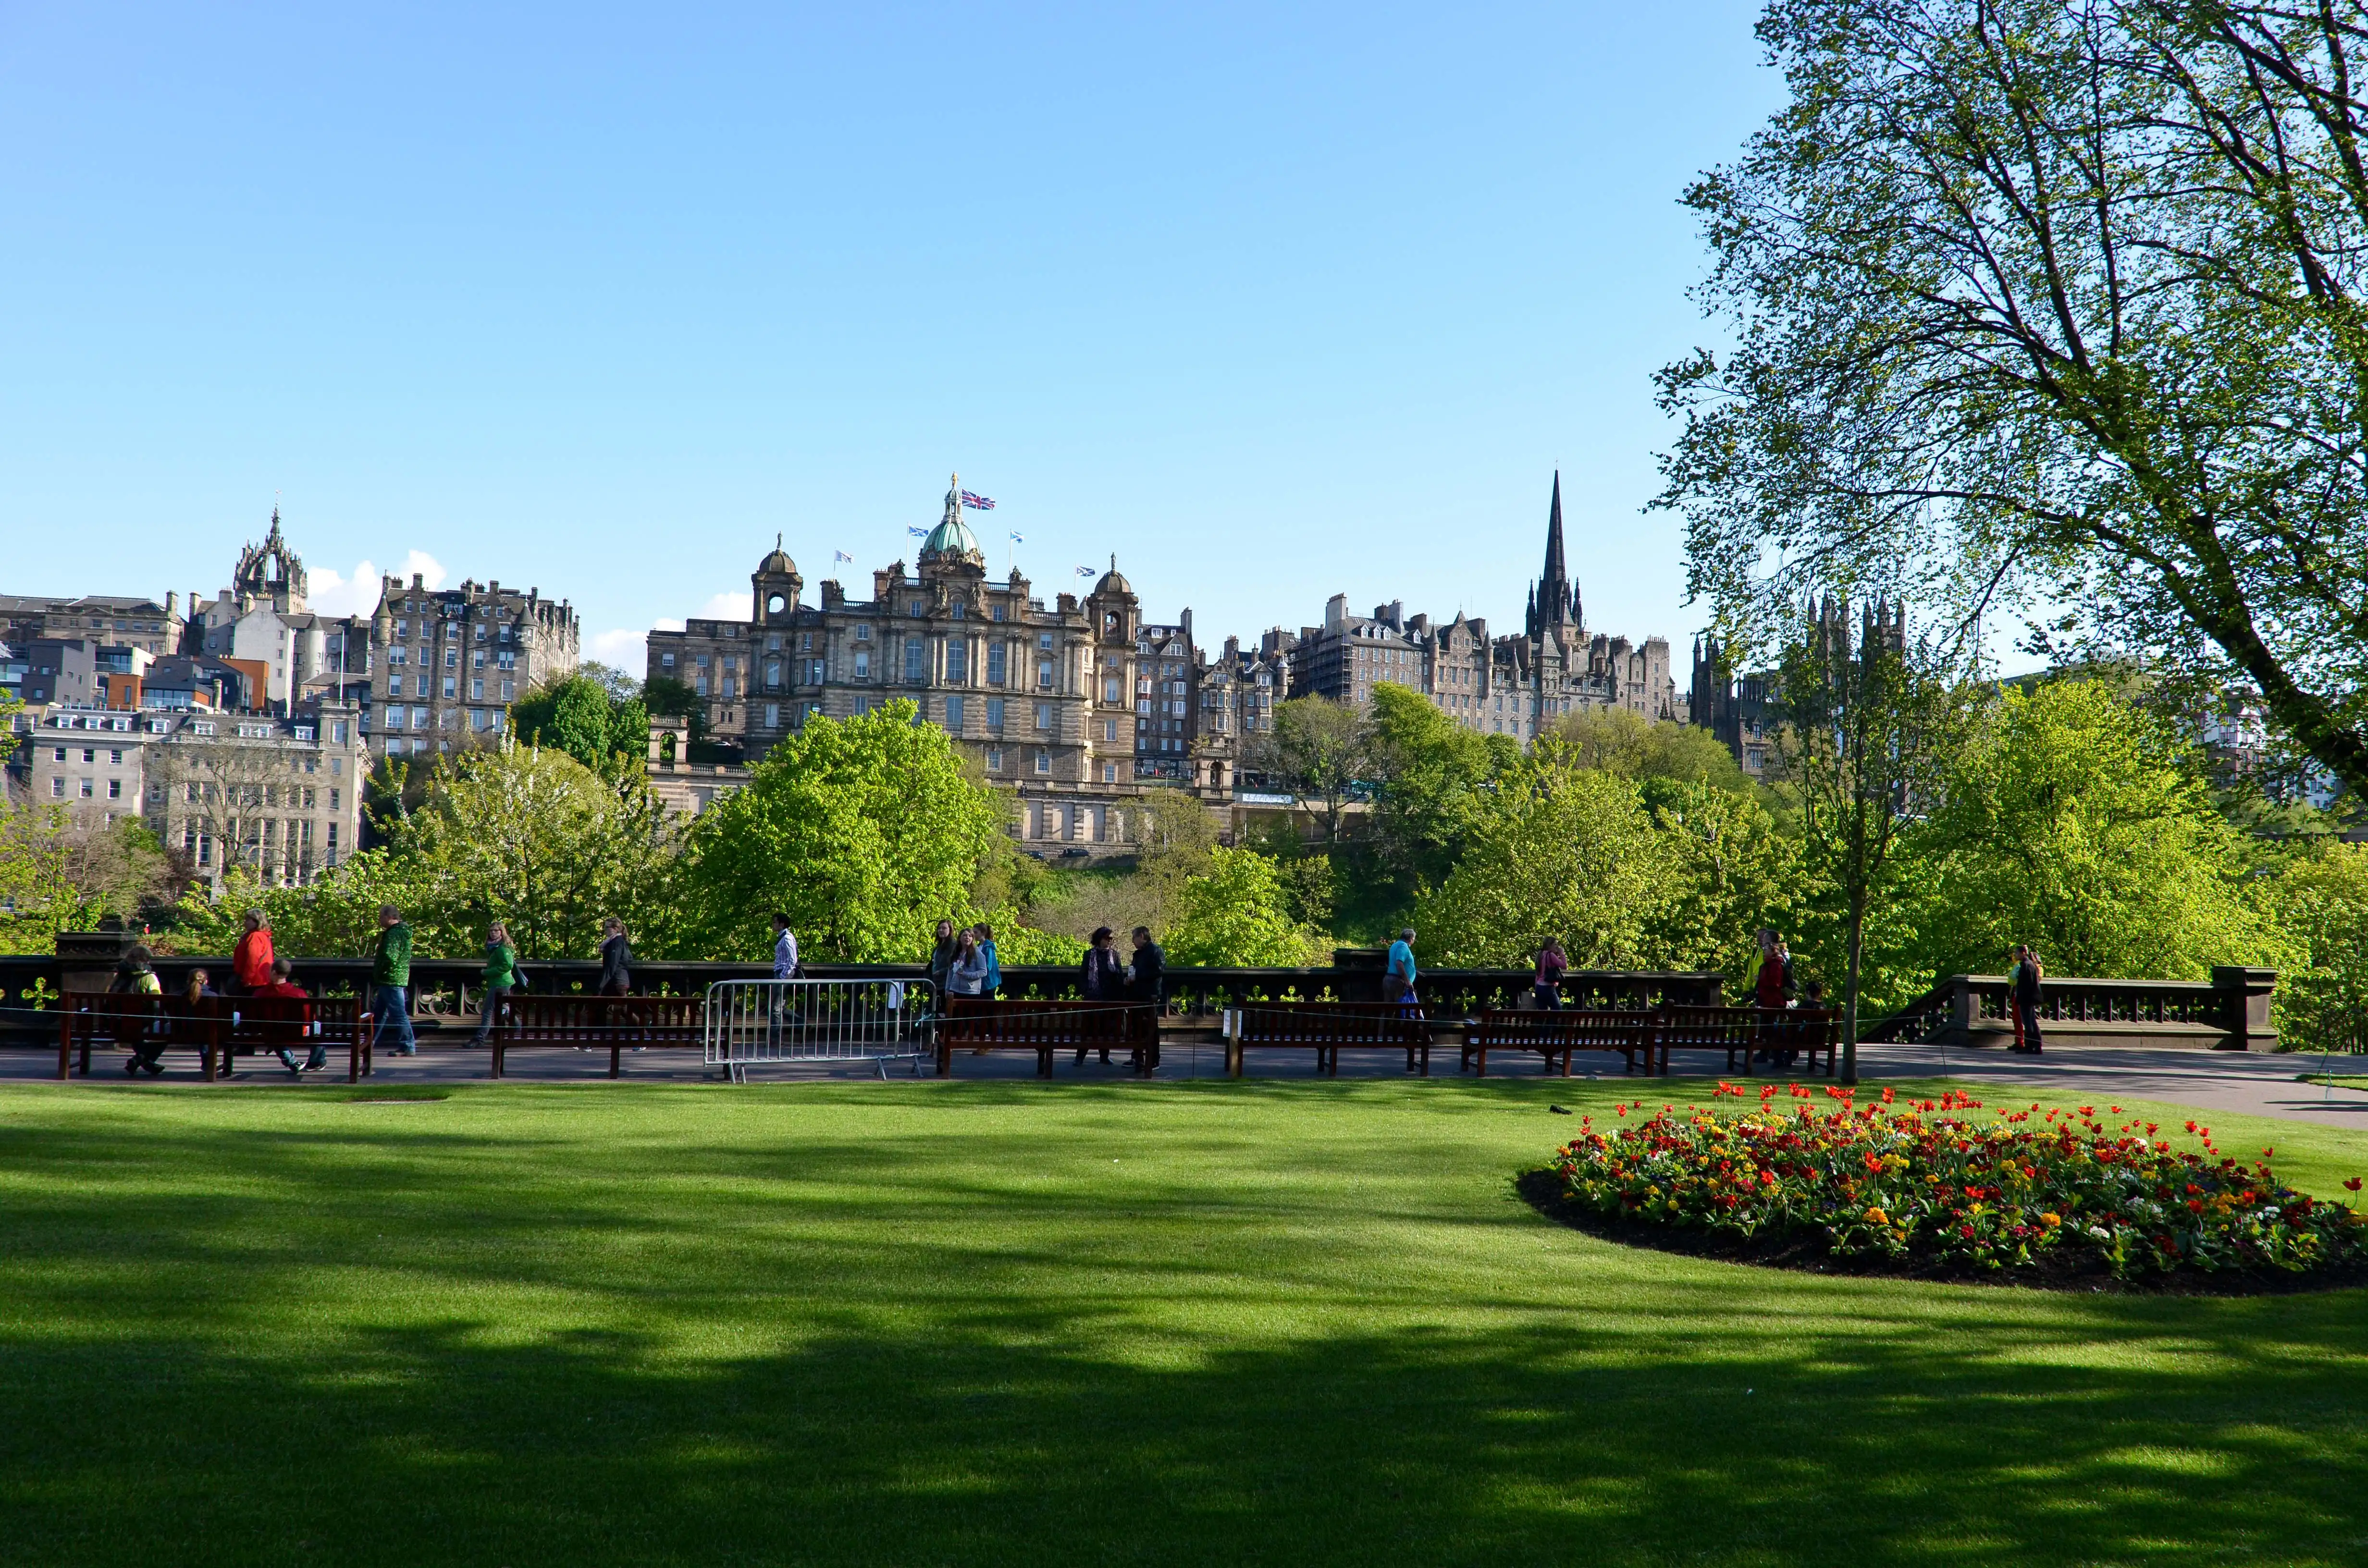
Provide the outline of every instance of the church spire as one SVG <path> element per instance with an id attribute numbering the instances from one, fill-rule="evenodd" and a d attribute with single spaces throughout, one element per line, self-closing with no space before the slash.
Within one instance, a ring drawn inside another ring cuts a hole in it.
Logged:
<path id="1" fill-rule="evenodd" d="M 1534 638 L 1551 628 L 1565 627 L 1575 622 L 1576 597 L 1569 585 L 1565 561 L 1558 469 L 1554 477 L 1545 553 L 1542 575 L 1532 591 L 1527 632 Z"/>

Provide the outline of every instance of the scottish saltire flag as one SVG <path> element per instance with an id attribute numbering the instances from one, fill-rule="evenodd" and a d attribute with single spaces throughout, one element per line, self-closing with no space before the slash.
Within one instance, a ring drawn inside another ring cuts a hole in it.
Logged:
<path id="1" fill-rule="evenodd" d="M 1016 543 L 1025 542 L 1023 535 L 1015 531 L 1008 534 L 1011 542 Z"/>
<path id="2" fill-rule="evenodd" d="M 982 496 L 966 490 L 960 492 L 962 505 L 966 507 L 982 511 L 994 509 L 996 505 L 993 499 Z"/>
<path id="3" fill-rule="evenodd" d="M 1076 568 L 1076 574 L 1082 577 L 1090 577 L 1094 575 L 1094 569 L 1089 566 L 1081 565 Z"/>
<path id="4" fill-rule="evenodd" d="M 834 555 L 835 562 L 841 562 L 853 563 L 854 558 L 846 552 L 835 551 Z"/>
<path id="5" fill-rule="evenodd" d="M 918 527 L 908 527 L 907 533 L 913 537 L 926 539 L 930 530 Z"/>

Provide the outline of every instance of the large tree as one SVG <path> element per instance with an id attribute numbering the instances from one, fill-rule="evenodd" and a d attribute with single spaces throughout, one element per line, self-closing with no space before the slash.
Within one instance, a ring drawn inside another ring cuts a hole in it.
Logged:
<path id="1" fill-rule="evenodd" d="M 1684 416 L 1660 501 L 1688 515 L 1690 586 L 1714 597 L 1730 629 L 1762 635 L 1785 590 L 1834 582 L 1947 608 L 1967 631 L 1986 608 L 2019 608 L 2068 640 L 2145 658 L 2159 674 L 2252 686 L 2290 740 L 2359 793 L 2368 793 L 2368 107 L 2358 82 L 2368 13 L 2357 0 L 2243 4 L 2178 0 L 1772 0 L 1758 29 L 1791 96 L 1736 161 L 1691 188 L 1713 258 L 1701 299 L 1732 338 L 1661 373 L 1663 406 Z"/>
<path id="2" fill-rule="evenodd" d="M 1585 968 L 1643 967 L 1662 886 L 1659 846 L 1634 782 L 1579 765 L 1565 746 L 1547 737 L 1505 774 L 1474 812 L 1463 854 L 1438 889 L 1420 898 L 1416 915 L 1421 952 L 1429 962 L 1458 966 L 1519 967 L 1531 961 L 1543 937 L 1560 936 L 1574 967 Z"/>
<path id="3" fill-rule="evenodd" d="M 1970 742 L 1954 755 L 1929 816 L 1918 828 L 1918 850 L 1935 862 L 1930 895 L 1920 913 L 1927 972 L 1998 972 L 2018 943 L 2033 944 L 2046 967 L 2061 974 L 2200 981 L 2214 964 L 2274 961 L 2278 942 L 2264 896 L 2255 883 L 2260 848 L 2217 812 L 2191 745 L 2157 717 L 2097 679 L 2044 682 L 2028 694 L 2010 687 L 1973 727 Z"/>
<path id="4" fill-rule="evenodd" d="M 648 711 L 641 697 L 609 666 L 592 665 L 529 690 L 510 708 L 510 730 L 521 742 L 561 751 L 604 777 L 619 778 L 626 765 L 645 759 L 650 731 Z"/>
<path id="5" fill-rule="evenodd" d="M 1327 844 L 1339 842 L 1347 806 L 1360 782 L 1370 778 L 1372 765 L 1371 731 L 1365 712 L 1350 704 L 1314 696 L 1290 699 L 1276 705 L 1271 729 L 1253 738 L 1245 763 L 1281 783 L 1320 809 Z"/>
<path id="6" fill-rule="evenodd" d="M 935 921 L 971 915 L 973 883 L 1007 817 L 996 793 L 972 777 L 943 730 L 916 722 L 914 704 L 900 699 L 862 717 L 840 721 L 816 715 L 768 754 L 745 788 L 717 801 L 699 818 L 689 836 L 687 920 L 703 951 L 714 958 L 757 958 L 770 949 L 772 913 L 789 914 L 805 958 L 834 962 L 909 961 L 927 952 Z"/>

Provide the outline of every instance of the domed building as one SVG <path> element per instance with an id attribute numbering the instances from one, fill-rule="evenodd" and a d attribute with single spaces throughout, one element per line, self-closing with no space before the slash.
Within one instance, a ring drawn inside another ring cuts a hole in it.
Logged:
<path id="1" fill-rule="evenodd" d="M 681 631 L 654 631 L 648 638 L 648 676 L 682 681 L 703 702 L 710 736 L 726 760 L 752 764 L 816 713 L 842 721 L 909 700 L 920 720 L 946 728 L 993 782 L 1014 788 L 1023 804 L 1022 841 L 1099 853 L 1129 847 L 1128 801 L 1141 791 L 1137 739 L 1154 703 L 1138 597 L 1113 561 L 1089 594 L 1041 597 L 1016 568 L 993 580 L 985 551 L 963 516 L 963 493 L 955 475 L 936 525 L 925 532 L 914 563 L 898 561 L 871 573 L 869 597 L 851 598 L 835 575 L 817 584 L 817 603 L 803 601 L 803 578 L 780 541 L 756 566 L 747 621 L 690 619 Z"/>

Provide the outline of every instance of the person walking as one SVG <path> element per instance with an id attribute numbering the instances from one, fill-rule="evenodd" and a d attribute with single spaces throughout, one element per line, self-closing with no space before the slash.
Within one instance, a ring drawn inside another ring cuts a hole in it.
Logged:
<path id="1" fill-rule="evenodd" d="M 772 917 L 772 925 L 775 934 L 771 978 L 779 983 L 797 979 L 800 971 L 799 948 L 790 919 L 786 913 L 777 911 Z"/>
<path id="2" fill-rule="evenodd" d="M 1410 1006 L 1417 1003 L 1416 983 L 1417 972 L 1412 944 L 1416 937 L 1415 928 L 1402 928 L 1388 949 L 1382 987 L 1383 1002 L 1404 1004 Z"/>
<path id="3" fill-rule="evenodd" d="M 1559 1010 L 1561 1004 L 1560 987 L 1568 965 L 1565 951 L 1560 937 L 1549 936 L 1541 947 L 1533 978 L 1533 999 L 1537 1007 L 1543 1010 Z"/>
<path id="4" fill-rule="evenodd" d="M 979 950 L 974 931 L 966 927 L 956 934 L 953 958 L 947 970 L 947 994 L 958 997 L 975 997 L 983 994 L 987 974 L 987 966 L 984 956 Z"/>
<path id="5" fill-rule="evenodd" d="M 506 996 L 518 985 L 518 954 L 505 922 L 495 921 L 487 928 L 484 965 L 482 971 L 483 992 L 478 1027 L 472 1040 L 472 1047 L 486 1047 Z"/>
<path id="6" fill-rule="evenodd" d="M 602 926 L 603 939 L 597 951 L 602 966 L 598 976 L 598 994 L 604 996 L 624 996 L 632 994 L 632 951 L 626 927 L 620 919 L 611 916 L 605 919 Z"/>
<path id="7" fill-rule="evenodd" d="M 259 992 L 271 983 L 271 967 L 275 956 L 272 937 L 263 910 L 252 908 L 242 916 L 243 931 L 233 950 L 231 994 Z"/>
<path id="8" fill-rule="evenodd" d="M 1129 1000 L 1152 1009 L 1145 1024 L 1147 1040 L 1130 1054 L 1130 1064 L 1155 1073 L 1159 1065 L 1158 1021 L 1165 1010 L 1165 953 L 1147 927 L 1139 926 L 1131 932 L 1134 952 L 1127 972 Z"/>
<path id="9" fill-rule="evenodd" d="M 2010 1049 L 2025 1054 L 2043 1053 L 2044 1043 L 2038 1013 L 2044 972 L 2034 949 L 2026 945 L 2019 949 L 2019 961 L 2014 974 L 2011 993 L 2014 1013 L 2021 1043 Z"/>
<path id="10" fill-rule="evenodd" d="M 1114 949 L 1114 935 L 1110 928 L 1103 926 L 1093 932 L 1088 949 L 1083 960 L 1080 990 L 1086 1001 L 1121 1004 L 1125 1000 L 1125 970 Z M 1081 1045 L 1076 1051 L 1076 1064 L 1083 1066 L 1089 1048 Z M 1110 1061 L 1109 1048 L 1101 1047 L 1100 1061 L 1107 1065 Z"/>
<path id="11" fill-rule="evenodd" d="M 162 1074 L 161 1055 L 169 1038 L 164 1020 L 160 1018 L 144 1026 L 119 1025 L 119 1042 L 126 1045 L 131 1053 L 124 1067 L 127 1077 L 144 1070 L 153 1076 Z M 145 944 L 133 944 L 121 957 L 108 988 L 110 994 L 162 997 L 163 988 L 154 971 L 154 953 Z M 137 1035 L 130 1034 L 137 1027 Z"/>
<path id="12" fill-rule="evenodd" d="M 372 1049 L 385 1042 L 391 1029 L 396 1041 L 393 1053 L 406 1057 L 417 1055 L 416 1039 L 409 1017 L 409 973 L 413 951 L 413 932 L 395 905 L 387 903 L 380 910 L 380 930 L 372 963 L 372 1008 L 378 1014 Z"/>

